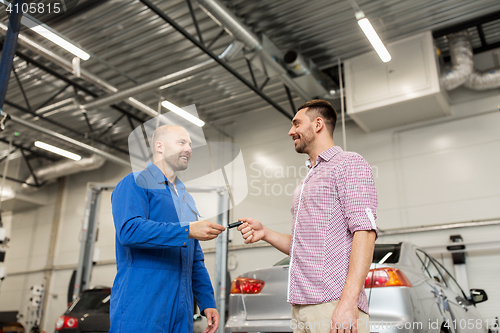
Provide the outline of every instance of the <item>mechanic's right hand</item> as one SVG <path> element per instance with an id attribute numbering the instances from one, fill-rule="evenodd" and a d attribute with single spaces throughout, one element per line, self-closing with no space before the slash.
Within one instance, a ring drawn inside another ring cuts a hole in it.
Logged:
<path id="1" fill-rule="evenodd" d="M 225 227 L 219 224 L 212 222 L 204 220 L 192 222 L 189 225 L 189 238 L 193 238 L 202 241 L 206 241 L 214 239 L 222 232 L 225 231 Z"/>
<path id="2" fill-rule="evenodd" d="M 265 236 L 265 228 L 260 221 L 250 218 L 243 218 L 239 219 L 239 221 L 245 222 L 236 229 L 241 232 L 242 236 L 245 240 L 244 243 L 247 244 L 254 243 L 264 238 Z"/>

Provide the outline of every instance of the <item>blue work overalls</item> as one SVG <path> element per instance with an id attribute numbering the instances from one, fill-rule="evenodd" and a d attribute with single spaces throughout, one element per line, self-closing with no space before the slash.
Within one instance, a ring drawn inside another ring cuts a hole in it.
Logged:
<path id="1" fill-rule="evenodd" d="M 198 240 L 188 238 L 190 222 L 198 220 L 198 214 L 192 196 L 186 192 L 185 186 L 178 180 L 176 184 L 178 195 L 158 167 L 150 163 L 146 170 L 128 175 L 118 183 L 111 196 L 112 210 L 116 233 L 116 249 L 117 271 L 112 290 L 110 303 L 111 333 L 142 332 L 154 333 L 193 332 L 193 292 L 201 311 L 207 308 L 215 308 L 214 292 L 204 262 L 204 256 Z"/>

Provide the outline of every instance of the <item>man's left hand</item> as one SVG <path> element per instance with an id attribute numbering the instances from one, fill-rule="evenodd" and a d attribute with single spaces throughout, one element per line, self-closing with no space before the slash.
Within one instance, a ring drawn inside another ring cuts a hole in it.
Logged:
<path id="1" fill-rule="evenodd" d="M 219 325 L 219 319 L 220 317 L 218 312 L 217 309 L 213 308 L 208 308 L 204 310 L 204 313 L 207 319 L 207 323 L 208 325 L 206 329 L 205 328 L 204 333 L 214 333 L 217 329 Z"/>
<path id="2" fill-rule="evenodd" d="M 358 307 L 357 304 L 352 305 L 347 305 L 339 301 L 338 305 L 335 308 L 332 317 L 332 328 L 330 333 L 357 333 L 357 321 L 359 317 Z"/>

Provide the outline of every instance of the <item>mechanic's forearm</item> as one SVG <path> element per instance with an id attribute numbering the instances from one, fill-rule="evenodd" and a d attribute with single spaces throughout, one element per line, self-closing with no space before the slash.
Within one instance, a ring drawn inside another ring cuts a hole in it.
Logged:
<path id="1" fill-rule="evenodd" d="M 287 235 L 279 233 L 265 227 L 265 235 L 262 239 L 267 242 L 280 251 L 288 255 L 289 255 L 290 246 L 291 242 L 291 235 Z"/>
<path id="2" fill-rule="evenodd" d="M 344 288 L 340 299 L 344 304 L 344 302 L 351 306 L 357 305 L 362 287 L 363 286 L 369 271 L 373 256 L 374 246 L 376 236 L 375 231 L 371 230 L 367 231 L 356 231 L 354 234 L 350 259 L 349 269 Z"/>

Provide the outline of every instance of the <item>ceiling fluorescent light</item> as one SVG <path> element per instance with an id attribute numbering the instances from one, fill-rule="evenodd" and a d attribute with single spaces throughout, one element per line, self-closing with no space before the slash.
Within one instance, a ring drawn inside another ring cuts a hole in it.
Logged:
<path id="1" fill-rule="evenodd" d="M 89 54 L 65 39 L 56 34 L 57 33 L 52 32 L 50 28 L 44 24 L 38 21 L 38 22 L 25 16 L 21 17 L 21 23 L 39 34 L 44 37 L 68 51 L 83 60 L 87 60 L 91 57 Z"/>
<path id="2" fill-rule="evenodd" d="M 62 149 L 48 144 L 40 141 L 36 141 L 34 144 L 36 147 L 41 148 L 60 155 L 76 161 L 77 161 L 81 160 L 81 156 L 78 155 Z"/>
<path id="3" fill-rule="evenodd" d="M 90 57 L 90 55 L 69 41 L 63 38 L 54 30 L 40 21 L 29 15 L 30 14 L 23 13 L 21 20 L 22 24 L 36 32 L 46 38 L 83 60 L 88 60 Z M 11 6 L 11 3 L 5 0 L 0 0 L 0 4 L 1 3 L 6 6 Z"/>
<path id="4" fill-rule="evenodd" d="M 362 11 L 357 11 L 355 15 L 358 21 L 358 25 L 359 25 L 373 47 L 383 62 L 388 62 L 392 59 L 389 53 L 379 37 L 369 21 L 365 16 Z"/>
<path id="5" fill-rule="evenodd" d="M 182 109 L 168 101 L 164 101 L 160 104 L 162 104 L 162 106 L 182 117 L 196 125 L 202 128 L 205 124 L 205 122 Z"/>

